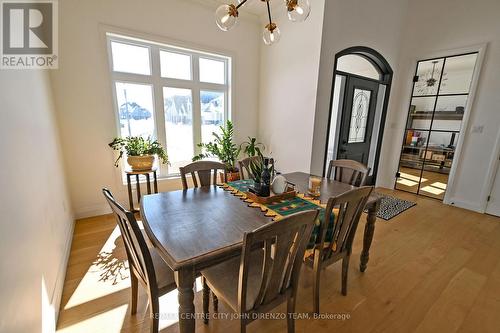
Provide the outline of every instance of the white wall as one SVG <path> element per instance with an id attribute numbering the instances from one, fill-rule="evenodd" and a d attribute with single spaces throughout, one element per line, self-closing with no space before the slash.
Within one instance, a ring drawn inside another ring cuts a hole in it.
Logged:
<path id="1" fill-rule="evenodd" d="M 267 152 L 272 154 L 276 161 L 278 170 L 283 172 L 294 171 L 309 171 L 317 87 L 324 4 L 326 0 L 314 0 L 312 4 L 312 13 L 306 22 L 300 23 L 290 22 L 286 16 L 286 6 L 274 6 L 273 19 L 279 26 L 281 33 L 281 40 L 275 45 L 261 47 L 260 92 L 259 125 L 259 139 L 267 145 Z"/>
<path id="2" fill-rule="evenodd" d="M 227 53 L 233 56 L 234 73 L 233 98 L 233 115 L 238 141 L 257 134 L 259 57 L 261 42 L 258 20 L 246 19 L 244 14 L 235 30 L 225 33 L 219 30 L 215 24 L 214 16 L 215 6 L 212 1 L 196 2 L 181 0 L 149 0 L 145 1 L 129 0 L 83 0 L 60 0 L 59 70 L 53 72 L 52 78 L 59 120 L 73 208 L 77 217 L 98 215 L 108 211 L 99 189 L 105 186 L 111 188 L 121 201 L 126 202 L 125 188 L 122 184 L 119 170 L 113 167 L 114 154 L 107 145 L 116 134 L 115 113 L 113 106 L 104 33 L 107 25 L 143 34 L 159 40 L 182 41 L 181 45 Z M 160 181 L 160 191 L 180 188 L 180 180 Z"/>
<path id="3" fill-rule="evenodd" d="M 22 70 L 12 71 L 2 70 L 0 74 L 0 98 L 2 105 L 0 112 L 0 151 L 2 156 L 0 171 L 0 215 L 2 220 L 0 224 L 0 252 L 2 256 L 0 264 L 0 332 L 49 332 L 54 328 L 55 316 L 60 302 L 73 227 L 73 220 L 66 188 L 65 177 L 50 85 L 47 73 L 40 70 Z"/>
<path id="4" fill-rule="evenodd" d="M 399 57 L 402 33 L 401 29 L 407 14 L 408 0 L 377 0 L 373 1 L 357 0 L 346 1 L 338 0 L 328 0 L 325 7 L 320 66 L 314 129 L 313 149 L 311 159 L 311 173 L 322 174 L 330 107 L 330 101 L 333 76 L 335 54 L 349 47 L 356 46 L 366 46 L 375 49 L 385 57 L 394 70 L 397 66 Z M 399 75 L 395 70 L 391 100 L 389 104 L 389 114 L 395 107 L 392 97 L 399 83 Z M 384 135 L 386 137 L 391 136 L 394 125 L 387 119 Z M 382 152 L 386 150 L 392 145 L 391 141 L 383 140 Z M 382 153 L 379 172 L 381 173 L 385 154 Z"/>
<path id="5" fill-rule="evenodd" d="M 454 161 L 458 166 L 455 176 L 455 185 L 448 194 L 450 201 L 459 206 L 480 211 L 484 209 L 490 185 L 487 176 L 492 160 L 497 158 L 493 153 L 500 126 L 500 46 L 500 21 L 498 17 L 500 10 L 500 2 L 496 0 L 481 0 L 472 2 L 467 0 L 423 0 L 416 2 L 410 2 L 401 48 L 400 64 L 398 71 L 402 77 L 400 88 L 391 97 L 397 107 L 391 109 L 387 122 L 396 124 L 397 129 L 384 139 L 385 142 L 394 142 L 391 147 L 387 146 L 382 157 L 386 162 L 379 168 L 386 171 L 380 178 L 380 184 L 392 188 L 397 167 L 397 160 L 389 157 L 399 156 L 410 93 L 411 81 L 417 60 L 437 53 L 442 53 L 488 42 L 486 54 L 480 75 L 476 94 L 470 114 L 469 126 L 465 130 L 464 142 L 461 157 Z M 483 133 L 474 133 L 470 130 L 476 126 L 484 126 Z"/>
<path id="6" fill-rule="evenodd" d="M 496 157 L 493 151 L 500 126 L 500 96 L 498 92 L 500 85 L 500 21 L 498 17 L 500 2 L 493 0 L 470 1 L 466 0 L 415 1 L 379 0 L 368 2 L 360 0 L 347 1 L 334 0 L 326 2 L 323 34 L 311 169 L 315 174 L 322 171 L 332 79 L 334 54 L 350 46 L 360 45 L 371 47 L 380 52 L 389 62 L 395 73 L 384 134 L 377 185 L 393 189 L 411 91 L 411 82 L 417 60 L 437 54 L 446 54 L 446 50 L 457 50 L 484 43 L 488 45 L 468 126 L 461 157 L 454 162 L 458 164 L 454 186 L 449 192 L 450 201 L 465 208 L 484 210 L 489 188 L 488 170 Z M 472 133 L 471 128 L 484 125 L 483 133 Z"/>

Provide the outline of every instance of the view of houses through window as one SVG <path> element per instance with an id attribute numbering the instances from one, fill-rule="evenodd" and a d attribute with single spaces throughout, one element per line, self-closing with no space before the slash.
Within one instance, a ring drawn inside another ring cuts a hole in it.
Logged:
<path id="1" fill-rule="evenodd" d="M 218 132 L 220 127 L 229 116 L 230 84 L 230 57 L 223 56 L 125 37 L 108 33 L 108 44 L 110 63 L 118 125 L 118 135 L 123 137 L 132 136 L 152 137 L 158 140 L 168 151 L 170 166 L 160 166 L 160 176 L 172 176 L 179 174 L 179 167 L 191 162 L 193 156 L 199 152 L 198 143 L 212 141 L 212 132 Z"/>

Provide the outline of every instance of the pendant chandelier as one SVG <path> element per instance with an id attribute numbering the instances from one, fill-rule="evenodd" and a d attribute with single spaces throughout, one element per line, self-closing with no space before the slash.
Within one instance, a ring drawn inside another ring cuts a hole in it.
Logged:
<path id="1" fill-rule="evenodd" d="M 249 0 L 238 0 L 238 5 L 230 4 L 224 4 L 217 8 L 216 13 L 216 22 L 219 28 L 224 31 L 228 31 L 234 27 L 238 20 L 239 13 L 238 10 Z M 289 20 L 295 22 L 304 22 L 308 17 L 311 9 L 309 0 L 285 0 L 285 3 L 287 10 Z M 271 45 L 278 42 L 280 38 L 280 30 L 275 22 L 272 21 L 271 11 L 269 2 L 272 0 L 259 0 L 266 3 L 269 22 L 264 28 L 263 35 L 263 40 L 266 45 Z"/>

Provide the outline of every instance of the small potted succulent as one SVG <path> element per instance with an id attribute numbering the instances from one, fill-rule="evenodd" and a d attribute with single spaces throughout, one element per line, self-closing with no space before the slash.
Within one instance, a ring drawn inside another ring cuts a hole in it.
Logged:
<path id="1" fill-rule="evenodd" d="M 225 164 L 227 176 L 227 181 L 232 181 L 239 180 L 239 173 L 236 165 L 241 148 L 236 145 L 233 140 L 234 132 L 234 128 L 232 122 L 228 120 L 225 126 L 220 126 L 221 134 L 213 132 L 212 134 L 215 139 L 211 142 L 198 144 L 202 151 L 200 154 L 193 157 L 193 161 L 197 161 L 206 158 L 215 157 Z M 223 181 L 223 177 L 221 174 L 221 181 Z"/>
<path id="2" fill-rule="evenodd" d="M 153 140 L 150 136 L 146 139 L 140 136 L 132 136 L 134 137 L 119 138 L 115 138 L 112 142 L 108 144 L 112 149 L 121 152 L 115 162 L 115 166 L 118 167 L 120 159 L 121 159 L 125 153 L 127 156 L 127 162 L 133 171 L 140 171 L 151 170 L 154 164 L 155 154 L 163 164 L 168 163 L 168 156 L 161 144 L 157 140 Z"/>

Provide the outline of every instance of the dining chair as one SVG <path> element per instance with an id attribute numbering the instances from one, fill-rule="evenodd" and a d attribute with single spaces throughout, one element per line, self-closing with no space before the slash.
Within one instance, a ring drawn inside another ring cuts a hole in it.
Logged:
<path id="1" fill-rule="evenodd" d="M 370 169 L 362 163 L 352 160 L 341 159 L 339 160 L 332 160 L 330 161 L 327 173 L 327 178 L 332 178 L 332 172 L 333 174 L 333 179 L 341 182 L 349 184 L 355 186 L 364 186 L 366 182 Z"/>
<path id="2" fill-rule="evenodd" d="M 248 324 L 257 319 L 259 315 L 270 311 L 282 303 L 287 302 L 287 325 L 289 333 L 294 332 L 294 319 L 292 315 L 295 311 L 296 298 L 300 271 L 306 246 L 310 238 L 318 213 L 317 209 L 291 215 L 277 222 L 267 224 L 253 231 L 244 234 L 242 255 L 202 271 L 206 283 L 215 294 L 229 305 L 240 317 L 240 332 L 244 333 Z M 204 317 L 208 316 L 208 307 L 204 307 Z"/>
<path id="3" fill-rule="evenodd" d="M 181 176 L 182 185 L 184 190 L 188 190 L 188 185 L 186 177 L 187 174 L 191 174 L 192 180 L 195 187 L 203 186 L 207 186 L 211 185 L 211 177 L 213 182 L 213 185 L 217 184 L 217 171 L 222 169 L 225 183 L 227 180 L 227 176 L 225 164 L 219 162 L 213 161 L 197 161 L 184 166 L 179 168 Z"/>
<path id="4" fill-rule="evenodd" d="M 319 239 L 312 255 L 305 259 L 306 266 L 313 269 L 313 306 L 314 312 L 319 314 L 320 280 L 320 270 L 342 259 L 341 289 L 343 296 L 347 295 L 347 282 L 349 262 L 352 250 L 352 246 L 358 223 L 367 201 L 374 187 L 367 186 L 354 189 L 338 196 L 329 199 L 325 212 L 325 217 L 324 221 L 330 221 L 334 207 L 336 214 L 333 228 L 328 231 L 328 227 L 324 224 L 320 225 L 319 235 Z"/>
<path id="5" fill-rule="evenodd" d="M 116 202 L 111 192 L 107 189 L 103 189 L 102 191 L 115 216 L 122 236 L 126 251 L 130 272 L 132 296 L 131 305 L 131 314 L 134 315 L 137 311 L 138 287 L 138 281 L 142 284 L 146 290 L 148 296 L 151 322 L 150 332 L 155 333 L 159 331 L 159 297 L 177 288 L 174 277 L 174 273 L 163 260 L 154 248 L 148 248 L 146 241 L 142 232 L 133 213 L 124 209 L 120 204 Z"/>
<path id="6" fill-rule="evenodd" d="M 252 171 L 250 167 L 250 164 L 258 161 L 263 157 L 258 156 L 254 156 L 252 157 L 248 157 L 242 160 L 238 161 L 239 167 L 240 179 L 249 179 L 253 177 L 253 175 Z M 245 175 L 246 172 L 246 177 Z"/>

